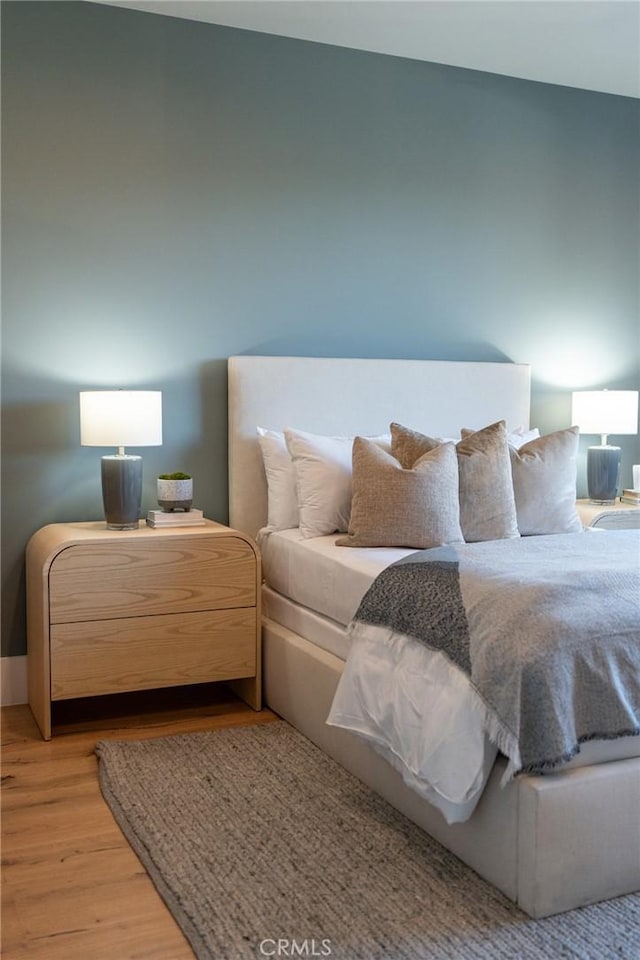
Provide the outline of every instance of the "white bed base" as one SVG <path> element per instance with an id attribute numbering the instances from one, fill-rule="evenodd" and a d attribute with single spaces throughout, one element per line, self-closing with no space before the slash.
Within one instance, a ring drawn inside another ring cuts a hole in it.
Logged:
<path id="1" fill-rule="evenodd" d="M 579 768 L 544 777 L 523 776 L 501 789 L 499 760 L 476 810 L 468 822 L 449 826 L 435 809 L 407 788 L 397 773 L 366 744 L 346 732 L 324 724 L 342 668 L 342 661 L 277 623 L 263 619 L 263 668 L 265 703 L 508 896 L 532 917 L 542 917 L 640 889 L 640 759 L 636 758 Z M 231 525 L 253 536 L 266 520 L 266 484 L 256 437 L 257 425 L 276 430 L 289 426 L 325 434 L 382 433 L 393 419 L 435 435 L 456 436 L 461 426 L 479 427 L 504 417 L 511 428 L 529 424 L 529 368 L 523 365 L 456 362 L 245 357 L 229 359 L 229 464 Z"/>

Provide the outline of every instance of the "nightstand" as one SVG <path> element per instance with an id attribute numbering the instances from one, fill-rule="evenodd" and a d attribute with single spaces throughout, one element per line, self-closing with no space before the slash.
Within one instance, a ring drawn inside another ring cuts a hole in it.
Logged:
<path id="1" fill-rule="evenodd" d="M 599 529 L 640 529 L 640 508 L 633 505 L 617 500 L 614 504 L 604 505 L 594 503 L 587 499 L 577 501 L 576 505 L 578 513 L 584 527 L 593 527 Z"/>
<path id="2" fill-rule="evenodd" d="M 108 531 L 104 522 L 51 524 L 38 530 L 29 541 L 26 554 L 29 704 L 45 740 L 51 737 L 51 701 L 213 681 L 230 681 L 237 694 L 258 711 L 261 707 L 260 555 L 256 544 L 243 533 L 208 520 L 203 526 L 155 529 L 141 522 L 137 531 Z"/>

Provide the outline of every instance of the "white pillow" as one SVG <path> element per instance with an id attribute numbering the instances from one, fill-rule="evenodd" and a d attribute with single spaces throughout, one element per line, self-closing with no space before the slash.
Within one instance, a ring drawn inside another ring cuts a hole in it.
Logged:
<path id="1" fill-rule="evenodd" d="M 305 539 L 348 530 L 351 509 L 352 489 L 352 459 L 353 437 L 329 437 L 287 428 L 284 432 L 286 442 L 295 470 L 300 532 Z M 368 438 L 389 448 L 390 436 Z"/>
<path id="2" fill-rule="evenodd" d="M 507 437 L 508 445 L 514 449 L 518 449 L 525 444 L 540 437 L 540 433 L 538 428 L 534 428 L 527 430 L 522 426 L 517 428 L 513 431 L 508 433 Z"/>
<path id="3" fill-rule="evenodd" d="M 296 489 L 296 478 L 293 464 L 282 432 L 273 431 L 258 427 L 257 432 L 267 480 L 268 496 L 268 511 L 267 530 L 274 532 L 298 527 L 299 517 Z"/>

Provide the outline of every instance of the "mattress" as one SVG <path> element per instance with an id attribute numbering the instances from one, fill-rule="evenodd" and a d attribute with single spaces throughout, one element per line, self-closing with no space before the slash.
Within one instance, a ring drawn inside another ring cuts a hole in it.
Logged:
<path id="1" fill-rule="evenodd" d="M 344 626 L 349 624 L 362 598 L 375 576 L 392 563 L 415 552 L 411 549 L 338 547 L 334 544 L 340 534 L 304 540 L 298 528 L 274 533 L 261 532 L 257 537 L 261 552 L 264 580 L 272 589 L 307 608 Z"/>
<path id="2" fill-rule="evenodd" d="M 348 548 L 335 546 L 337 535 L 303 540 L 298 528 L 274 533 L 262 533 L 258 535 L 261 552 L 265 586 L 263 590 L 263 611 L 264 615 L 344 661 L 348 656 L 350 640 L 346 629 L 368 587 L 377 574 L 388 565 L 413 553 L 413 549 L 367 548 Z M 567 763 L 555 769 L 560 770 L 640 756 L 640 736 L 611 740 L 594 740 L 582 744 L 580 752 Z"/>

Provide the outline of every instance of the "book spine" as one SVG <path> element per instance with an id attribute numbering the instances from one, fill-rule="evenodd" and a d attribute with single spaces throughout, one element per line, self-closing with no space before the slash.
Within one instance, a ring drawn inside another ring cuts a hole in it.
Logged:
<path id="1" fill-rule="evenodd" d="M 205 525 L 206 523 L 204 518 L 192 520 L 193 521 L 169 522 L 158 521 L 147 518 L 146 522 L 148 526 L 156 528 L 190 527 L 200 525 Z"/>

